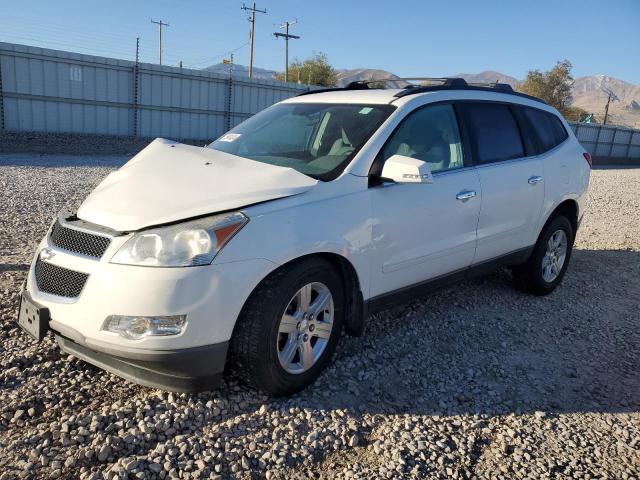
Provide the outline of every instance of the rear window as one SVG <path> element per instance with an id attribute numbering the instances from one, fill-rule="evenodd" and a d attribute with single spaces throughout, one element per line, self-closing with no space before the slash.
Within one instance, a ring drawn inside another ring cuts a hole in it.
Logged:
<path id="1" fill-rule="evenodd" d="M 482 164 L 519 158 L 525 156 L 523 145 L 518 125 L 508 105 L 495 103 L 463 103 L 462 107 L 474 152 L 474 161 L 478 164 Z"/>
<path id="2" fill-rule="evenodd" d="M 564 141 L 568 136 L 566 131 L 560 120 L 557 116 L 547 112 L 533 108 L 523 107 L 522 109 L 523 113 L 534 132 L 538 143 L 538 154 L 543 153 L 550 150 Z"/>

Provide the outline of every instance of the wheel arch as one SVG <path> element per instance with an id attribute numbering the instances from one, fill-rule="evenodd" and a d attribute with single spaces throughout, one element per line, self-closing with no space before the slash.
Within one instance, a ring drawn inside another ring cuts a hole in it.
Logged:
<path id="1" fill-rule="evenodd" d="M 359 336 L 363 333 L 364 327 L 364 305 L 361 281 L 355 267 L 351 261 L 344 256 L 334 252 L 325 251 L 305 254 L 291 259 L 283 263 L 278 265 L 258 282 L 247 299 L 271 276 L 276 274 L 284 269 L 291 268 L 292 265 L 309 260 L 313 258 L 318 258 L 322 259 L 332 266 L 340 276 L 342 282 L 345 301 L 345 316 L 344 327 L 347 334 L 354 336 Z"/>
<path id="2" fill-rule="evenodd" d="M 578 226 L 579 205 L 576 199 L 568 198 L 559 203 L 551 212 L 547 217 L 541 231 L 545 229 L 543 228 L 556 216 L 560 214 L 566 217 L 571 224 L 573 230 L 574 238 L 577 232 Z"/>

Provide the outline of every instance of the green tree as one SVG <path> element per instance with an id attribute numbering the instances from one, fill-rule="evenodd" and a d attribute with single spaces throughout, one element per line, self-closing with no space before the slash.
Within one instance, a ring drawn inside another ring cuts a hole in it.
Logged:
<path id="1" fill-rule="evenodd" d="M 306 84 L 328 86 L 335 86 L 337 81 L 337 73 L 329 63 L 326 53 L 318 52 L 303 61 L 295 58 L 289 66 L 289 81 L 302 83 Z M 276 80 L 284 81 L 284 73 L 280 72 L 275 75 Z"/>
<path id="2" fill-rule="evenodd" d="M 590 114 L 589 112 L 579 107 L 570 106 L 565 108 L 562 112 L 563 116 L 569 121 L 580 122 L 585 120 Z"/>
<path id="3" fill-rule="evenodd" d="M 561 112 L 564 116 L 573 120 L 588 112 L 576 107 L 571 107 L 572 99 L 571 91 L 573 83 L 573 77 L 571 73 L 572 65 L 569 60 L 558 61 L 555 66 L 550 70 L 545 72 L 538 70 L 532 70 L 528 72 L 525 80 L 518 85 L 517 89 L 522 92 L 540 98 Z"/>

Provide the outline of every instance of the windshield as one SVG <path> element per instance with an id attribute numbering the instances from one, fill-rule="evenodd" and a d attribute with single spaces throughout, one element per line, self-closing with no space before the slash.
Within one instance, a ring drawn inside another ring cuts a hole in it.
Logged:
<path id="1" fill-rule="evenodd" d="M 210 148 L 269 164 L 292 168 L 311 177 L 323 180 L 331 180 L 337 177 L 364 144 L 395 108 L 389 105 L 325 104 L 314 103 L 286 103 L 273 106 L 255 115 L 228 132 L 209 145 Z"/>

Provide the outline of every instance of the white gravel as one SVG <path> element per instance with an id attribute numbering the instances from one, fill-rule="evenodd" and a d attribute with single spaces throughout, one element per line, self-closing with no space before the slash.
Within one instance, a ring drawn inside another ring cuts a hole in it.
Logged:
<path id="1" fill-rule="evenodd" d="M 35 247 L 56 212 L 66 203 L 82 196 L 124 157 L 80 158 L 3 155 L 0 164 L 0 480 L 8 478 L 310 478 L 398 478 L 402 477 L 501 478 L 640 478 L 640 169 L 593 171 L 588 212 L 577 238 L 575 255 L 563 284 L 551 296 L 540 298 L 514 291 L 508 271 L 501 271 L 384 312 L 370 319 L 364 338 L 343 337 L 332 367 L 308 390 L 287 400 L 270 400 L 228 378 L 218 391 L 195 395 L 169 394 L 132 384 L 59 352 L 50 338 L 37 346 L 15 327 L 19 289 Z"/>

